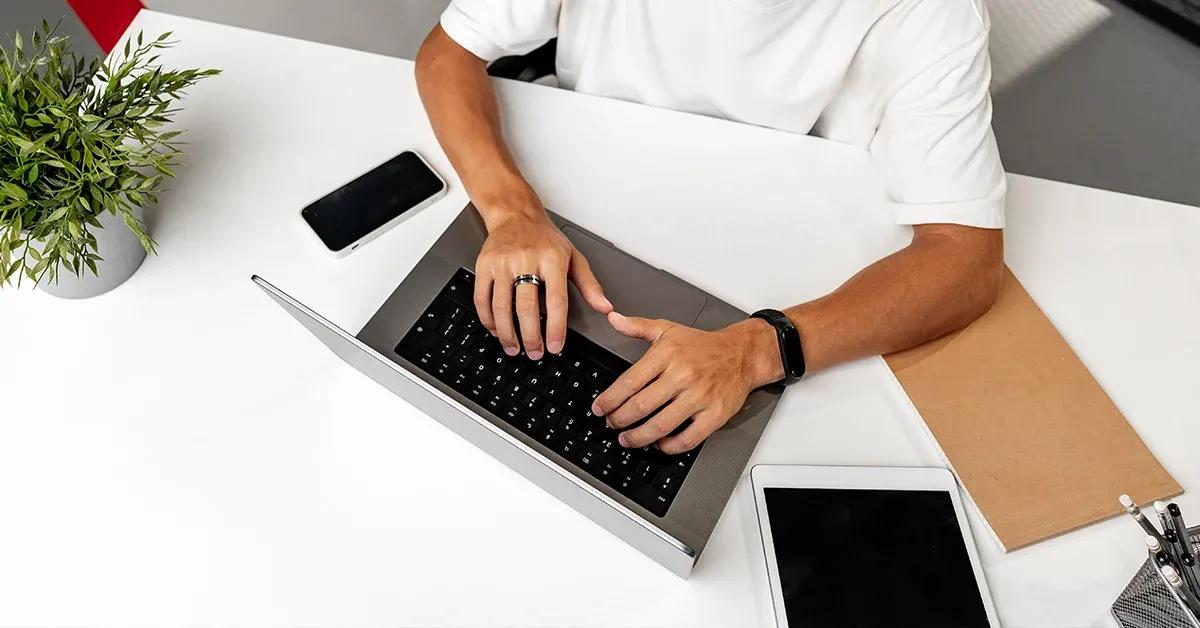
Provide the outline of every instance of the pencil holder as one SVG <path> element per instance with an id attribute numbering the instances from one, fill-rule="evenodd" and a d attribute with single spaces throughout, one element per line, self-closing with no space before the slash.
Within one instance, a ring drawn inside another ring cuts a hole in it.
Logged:
<path id="1" fill-rule="evenodd" d="M 1118 624 L 1124 628 L 1200 628 L 1200 621 L 1185 607 L 1172 588 L 1163 578 L 1151 560 L 1147 559 L 1112 605 L 1111 612 Z M 1189 540 L 1195 554 L 1198 544 L 1200 527 L 1193 527 L 1188 530 Z"/>

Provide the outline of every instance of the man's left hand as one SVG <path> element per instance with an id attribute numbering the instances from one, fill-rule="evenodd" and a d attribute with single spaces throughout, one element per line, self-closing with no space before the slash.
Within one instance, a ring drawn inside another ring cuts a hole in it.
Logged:
<path id="1" fill-rule="evenodd" d="M 609 427 L 623 429 L 650 415 L 655 415 L 637 427 L 623 431 L 618 440 L 624 447 L 637 448 L 656 443 L 664 453 L 678 454 L 695 448 L 739 411 L 752 389 L 782 378 L 783 374 L 773 330 L 764 321 L 748 320 L 711 333 L 664 320 L 627 317 L 613 311 L 609 316 L 609 323 L 621 334 L 651 342 L 651 348 L 594 401 L 592 412 L 598 416 L 605 416 Z M 689 417 L 693 422 L 677 435 L 670 434 Z"/>

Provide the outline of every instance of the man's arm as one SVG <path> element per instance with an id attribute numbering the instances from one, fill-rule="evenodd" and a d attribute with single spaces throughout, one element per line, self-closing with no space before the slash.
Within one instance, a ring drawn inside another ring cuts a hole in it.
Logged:
<path id="1" fill-rule="evenodd" d="M 612 310 L 586 260 L 550 220 L 539 198 L 517 168 L 503 140 L 497 102 L 483 61 L 454 41 L 439 25 L 432 30 L 418 53 L 416 68 L 417 87 L 436 135 L 485 224 L 489 234 L 477 260 L 474 301 L 482 325 L 498 338 L 507 355 L 517 356 L 523 344 L 529 359 L 541 359 L 545 351 L 560 353 L 566 339 L 567 281 L 574 283 L 592 309 L 605 313 Z M 525 274 L 537 274 L 545 284 L 546 329 L 543 343 L 537 286 L 526 284 L 513 289 L 513 278 Z M 514 311 L 519 324 L 513 324 Z"/>
<path id="2" fill-rule="evenodd" d="M 419 50 L 416 60 L 416 79 L 419 92 L 436 136 L 485 221 L 498 219 L 503 214 L 513 212 L 542 212 L 541 202 L 517 168 L 503 140 L 497 102 L 484 62 L 459 45 L 438 25 L 429 34 Z"/>
<path id="3" fill-rule="evenodd" d="M 904 350 L 964 327 L 987 311 L 996 299 L 1003 276 L 1003 231 L 996 229 L 982 229 L 957 225 L 915 225 L 913 240 L 908 247 L 878 261 L 856 274 L 831 294 L 784 311 L 801 332 L 807 365 L 818 370 L 847 360 Z M 780 369 L 773 382 L 784 376 Z M 769 327 L 764 320 L 760 327 Z"/>
<path id="4" fill-rule="evenodd" d="M 866 267 L 829 295 L 784 311 L 800 332 L 809 372 L 857 358 L 902 350 L 962 328 L 987 311 L 997 297 L 1003 274 L 1003 231 L 939 224 L 915 226 L 911 245 Z M 666 453 L 677 453 L 694 448 L 738 411 L 750 390 L 784 378 L 775 332 L 767 322 L 753 318 L 712 333 L 666 321 L 635 318 L 612 313 L 609 320 L 620 333 L 652 342 L 652 348 L 595 401 L 593 411 L 616 429 L 624 429 L 666 404 L 670 404 L 645 424 L 620 434 L 621 445 L 638 448 L 656 442 Z M 692 418 L 694 423 L 677 436 L 667 436 L 683 419 Z"/>

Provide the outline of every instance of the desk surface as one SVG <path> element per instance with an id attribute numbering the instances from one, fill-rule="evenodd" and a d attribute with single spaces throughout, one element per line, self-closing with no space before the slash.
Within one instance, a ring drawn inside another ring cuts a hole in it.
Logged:
<path id="1" fill-rule="evenodd" d="M 740 484 L 691 580 L 681 581 L 335 358 L 250 284 L 257 272 L 350 330 L 358 330 L 464 204 L 465 195 L 433 137 L 417 98 L 410 62 L 142 11 L 132 29 L 175 32 L 181 44 L 164 57 L 169 65 L 219 67 L 226 73 L 195 88 L 179 118 L 191 143 L 181 177 L 148 217 L 161 248 L 125 286 L 93 300 L 68 303 L 31 290 L 0 290 L 0 328 L 15 330 L 4 341 L 0 420 L 0 625 L 529 625 L 766 626 L 773 622 L 747 481 Z M 904 244 L 906 231 L 891 224 L 879 186 L 859 149 L 800 136 L 507 81 L 498 85 L 506 129 L 518 159 L 549 206 L 632 252 L 746 308 L 802 301 L 828 290 L 867 262 Z M 1200 210 L 1013 175 L 1010 185 L 1007 261 L 1166 466 L 1185 487 L 1200 481 L 1200 466 L 1181 436 L 1197 438 L 1195 361 L 1200 348 Z M 943 465 L 883 361 L 870 358 L 825 372 L 788 392 L 754 457 L 754 463 Z M 1102 626 L 1107 607 L 1144 557 L 1131 521 L 1113 519 L 1004 556 L 972 512 L 975 534 L 1002 619 L 1007 626 Z M 298 216 L 300 206 L 405 148 L 423 153 L 452 186 L 446 199 L 343 260 L 329 259 L 313 244 Z M 1200 501 L 1184 495 L 1180 503 L 1200 513 Z"/>

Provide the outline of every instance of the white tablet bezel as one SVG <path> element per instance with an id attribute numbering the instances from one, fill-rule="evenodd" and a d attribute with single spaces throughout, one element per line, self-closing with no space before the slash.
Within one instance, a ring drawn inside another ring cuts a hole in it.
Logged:
<path id="1" fill-rule="evenodd" d="M 949 493 L 990 626 L 996 628 L 1000 626 L 954 476 L 947 469 L 910 467 L 859 467 L 776 465 L 757 465 L 750 469 L 761 541 L 768 570 L 768 575 L 777 625 L 781 628 L 789 628 L 779 578 L 779 574 L 764 496 L 764 488 L 821 488 L 899 490 L 939 490 Z"/>

